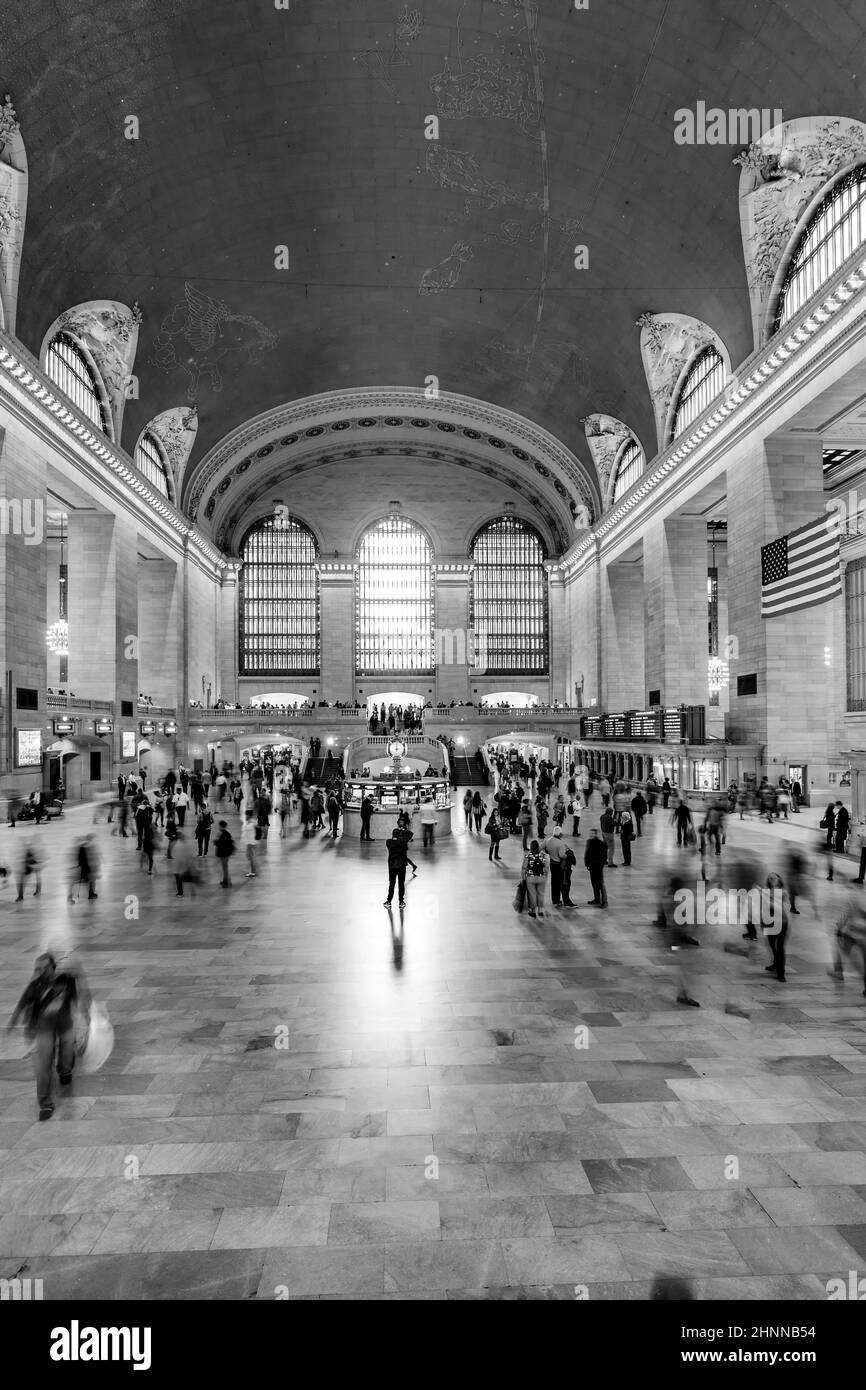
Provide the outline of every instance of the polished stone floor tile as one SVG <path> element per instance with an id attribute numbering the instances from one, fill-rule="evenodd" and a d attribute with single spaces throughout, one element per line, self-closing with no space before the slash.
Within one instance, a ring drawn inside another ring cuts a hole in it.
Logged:
<path id="1" fill-rule="evenodd" d="M 320 1246 L 326 1243 L 331 1210 L 331 1201 L 310 1199 L 304 1203 L 273 1207 L 240 1207 L 222 1210 L 209 1247 L 213 1250 L 279 1246 Z"/>
<path id="2" fill-rule="evenodd" d="M 754 1274 L 800 1274 L 815 1273 L 829 1276 L 858 1267 L 859 1252 L 832 1226 L 807 1226 L 798 1225 L 781 1228 L 731 1230 L 730 1238 Z"/>
<path id="3" fill-rule="evenodd" d="M 691 1189 L 693 1185 L 677 1158 L 623 1158 L 612 1160 L 585 1160 L 583 1166 L 592 1188 L 595 1193 Z"/>
<path id="4" fill-rule="evenodd" d="M 752 1187 L 752 1194 L 769 1215 L 775 1225 L 781 1227 L 796 1225 L 853 1225 L 866 1223 L 866 1203 L 853 1188 L 840 1185 L 808 1188 L 772 1188 Z"/>
<path id="5" fill-rule="evenodd" d="M 438 1241 L 441 1237 L 439 1206 L 437 1201 L 419 1200 L 387 1200 L 382 1202 L 332 1203 L 327 1239 L 329 1245 L 377 1245 L 393 1242 L 405 1243 L 426 1240 Z"/>

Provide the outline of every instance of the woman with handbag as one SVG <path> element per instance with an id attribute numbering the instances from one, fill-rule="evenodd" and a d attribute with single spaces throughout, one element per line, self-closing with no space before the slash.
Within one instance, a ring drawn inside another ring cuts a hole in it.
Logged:
<path id="1" fill-rule="evenodd" d="M 545 884 L 548 873 L 548 857 L 540 847 L 538 840 L 532 840 L 523 858 L 521 874 L 526 886 L 529 915 L 534 918 L 543 914 Z"/>
<path id="2" fill-rule="evenodd" d="M 489 860 L 500 860 L 499 845 L 500 839 L 503 828 L 497 810 L 493 809 L 490 813 L 487 823 L 485 827 L 485 833 L 490 837 Z"/>

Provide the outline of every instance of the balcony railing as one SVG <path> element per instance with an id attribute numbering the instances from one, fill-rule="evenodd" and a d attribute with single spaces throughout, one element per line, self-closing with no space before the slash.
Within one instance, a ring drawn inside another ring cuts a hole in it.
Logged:
<path id="1" fill-rule="evenodd" d="M 73 696 L 49 694 L 46 698 L 46 704 L 48 708 L 88 711 L 98 713 L 113 714 L 115 709 L 114 702 L 109 701 L 89 700 Z"/>
<path id="2" fill-rule="evenodd" d="M 188 712 L 190 720 L 206 723 L 216 723 L 220 722 L 237 723 L 252 721 L 282 722 L 287 720 L 332 723 L 336 720 L 349 720 L 357 724 L 367 724 L 367 711 L 330 707 L 308 707 L 295 709 L 263 708 L 206 708 L 191 706 Z"/>
<path id="3" fill-rule="evenodd" d="M 139 718 L 149 718 L 154 716 L 176 718 L 177 711 L 175 707 L 166 707 L 155 705 L 146 704 L 139 702 L 137 707 Z"/>

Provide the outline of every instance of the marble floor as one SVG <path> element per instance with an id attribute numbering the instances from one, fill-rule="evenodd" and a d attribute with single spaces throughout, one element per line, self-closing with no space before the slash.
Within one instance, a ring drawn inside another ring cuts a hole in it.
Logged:
<path id="1" fill-rule="evenodd" d="M 817 874 L 792 926 L 787 984 L 765 974 L 766 943 L 747 958 L 737 928 L 698 928 L 701 946 L 673 957 L 653 923 L 658 875 L 675 852 L 667 819 L 656 814 L 634 846 L 634 867 L 608 872 L 610 910 L 590 909 L 582 862 L 575 880 L 576 910 L 550 909 L 536 922 L 511 909 L 520 845 L 510 840 L 497 866 L 455 812 L 453 838 L 412 852 L 419 866 L 404 913 L 385 911 L 384 845 L 272 835 L 253 880 L 235 857 L 232 890 L 221 890 L 213 858 L 196 898 L 177 899 L 164 859 L 151 879 L 140 871 L 134 841 L 115 837 L 84 808 L 73 808 L 59 823 L 0 833 L 0 862 L 14 866 L 28 835 L 45 858 L 43 895 L 17 904 L 11 880 L 0 887 L 0 1012 L 8 1019 L 40 948 L 75 951 L 116 1029 L 115 1050 L 100 1072 L 77 1075 L 49 1123 L 38 1123 L 31 1061 L 21 1029 L 0 1038 L 0 1276 L 42 1278 L 45 1299 L 646 1299 L 657 1277 L 685 1277 L 702 1299 L 824 1299 L 826 1281 L 866 1266 L 866 1003 L 855 971 L 841 985 L 828 978 L 828 928 L 848 887 Z M 805 818 L 785 827 L 733 822 L 725 855 L 746 844 L 774 868 L 784 838 L 815 847 Z M 73 843 L 95 828 L 104 861 L 97 901 L 64 901 Z M 700 1010 L 675 1002 L 680 962 Z"/>

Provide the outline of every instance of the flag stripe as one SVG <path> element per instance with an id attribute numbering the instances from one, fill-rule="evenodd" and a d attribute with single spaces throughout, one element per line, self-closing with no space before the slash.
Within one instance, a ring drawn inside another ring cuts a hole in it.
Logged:
<path id="1" fill-rule="evenodd" d="M 841 593 L 840 550 L 838 528 L 827 524 L 827 516 L 823 515 L 814 521 L 776 540 L 761 548 L 762 587 L 761 592 L 761 617 L 771 617 L 822 603 Z"/>

